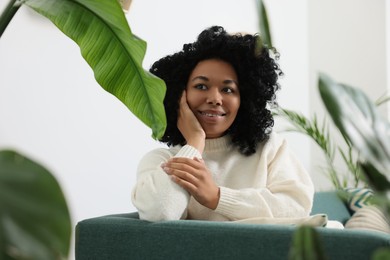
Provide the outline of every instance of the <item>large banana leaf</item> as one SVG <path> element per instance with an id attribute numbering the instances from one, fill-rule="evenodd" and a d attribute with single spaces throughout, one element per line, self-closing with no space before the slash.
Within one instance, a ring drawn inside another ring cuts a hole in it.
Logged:
<path id="1" fill-rule="evenodd" d="M 143 122 L 152 129 L 153 138 L 159 138 L 163 135 L 166 125 L 166 119 L 163 104 L 165 93 L 165 83 L 142 68 L 142 63 L 146 49 L 146 42 L 134 35 L 132 33 L 122 10 L 117 0 L 26 0 L 22 2 L 49 19 L 62 31 L 79 45 L 83 56 L 94 71 L 97 82 L 106 90 L 118 98 Z"/>
<path id="2" fill-rule="evenodd" d="M 70 243 L 71 227 L 70 214 L 63 194 L 58 183 L 48 171 L 40 165 L 21 155 L 13 151 L 0 151 L 0 259 L 35 259 L 40 259 L 44 260 L 59 259 L 68 255 Z"/>
<path id="3" fill-rule="evenodd" d="M 387 175 L 386 177 L 389 179 L 390 167 L 390 123 L 381 117 L 375 105 L 363 92 L 358 89 L 334 82 L 331 78 L 323 74 L 320 74 L 319 81 L 319 88 L 322 99 L 328 111 L 337 127 L 345 137 L 360 154 L 368 162 L 380 172 Z"/>

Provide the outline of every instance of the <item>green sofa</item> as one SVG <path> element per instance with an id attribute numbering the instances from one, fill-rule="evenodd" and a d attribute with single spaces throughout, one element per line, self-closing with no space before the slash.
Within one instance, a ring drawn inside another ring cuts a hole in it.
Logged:
<path id="1" fill-rule="evenodd" d="M 293 234 L 297 227 L 284 225 L 270 225 L 246 224 L 227 222 L 217 222 L 186 220 L 157 222 L 155 223 L 139 220 L 137 213 L 128 213 L 105 216 L 83 220 L 76 225 L 76 246 L 75 250 L 76 260 L 91 259 L 95 260 L 102 259 L 190 259 L 287 259 Z M 316 228 L 321 240 L 328 259 L 370 259 L 375 250 L 382 247 L 390 247 L 390 235 L 384 233 L 373 231 L 338 229 Z M 349 219 L 351 213 L 335 192 L 317 192 L 315 196 L 312 214 L 326 213 L 331 220 L 337 220 L 344 223 Z"/>

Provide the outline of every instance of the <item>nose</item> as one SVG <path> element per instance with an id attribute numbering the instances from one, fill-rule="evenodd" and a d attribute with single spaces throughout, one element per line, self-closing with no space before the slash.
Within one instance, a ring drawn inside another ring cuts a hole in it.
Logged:
<path id="1" fill-rule="evenodd" d="M 220 106 L 222 105 L 222 96 L 218 89 L 213 89 L 209 91 L 206 102 L 209 104 Z"/>

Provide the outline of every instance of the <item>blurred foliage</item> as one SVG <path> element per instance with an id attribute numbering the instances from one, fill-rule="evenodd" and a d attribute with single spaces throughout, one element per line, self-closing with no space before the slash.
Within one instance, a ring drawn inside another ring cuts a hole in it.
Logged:
<path id="1" fill-rule="evenodd" d="M 4 259 L 37 259 L 46 260 L 65 258 L 68 254 L 70 245 L 71 225 L 71 221 L 70 216 L 65 198 L 58 183 L 49 171 L 37 163 L 14 151 L 8 150 L 0 151 L 0 253 Z"/>
<path id="2" fill-rule="evenodd" d="M 288 260 L 324 260 L 326 259 L 324 251 L 320 238 L 314 228 L 309 226 L 302 226 L 297 229 L 293 236 L 292 243 L 290 248 Z"/>

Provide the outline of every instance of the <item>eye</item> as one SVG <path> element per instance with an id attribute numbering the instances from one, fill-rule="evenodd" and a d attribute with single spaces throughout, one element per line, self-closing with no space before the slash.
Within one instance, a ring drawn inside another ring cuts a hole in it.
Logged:
<path id="1" fill-rule="evenodd" d="M 206 90 L 207 88 L 208 87 L 204 84 L 199 84 L 195 85 L 195 88 L 201 90 Z"/>
<path id="2" fill-rule="evenodd" d="M 235 91 L 233 88 L 229 87 L 224 87 L 222 90 L 222 92 L 227 93 L 231 94 L 229 93 L 234 93 Z"/>

